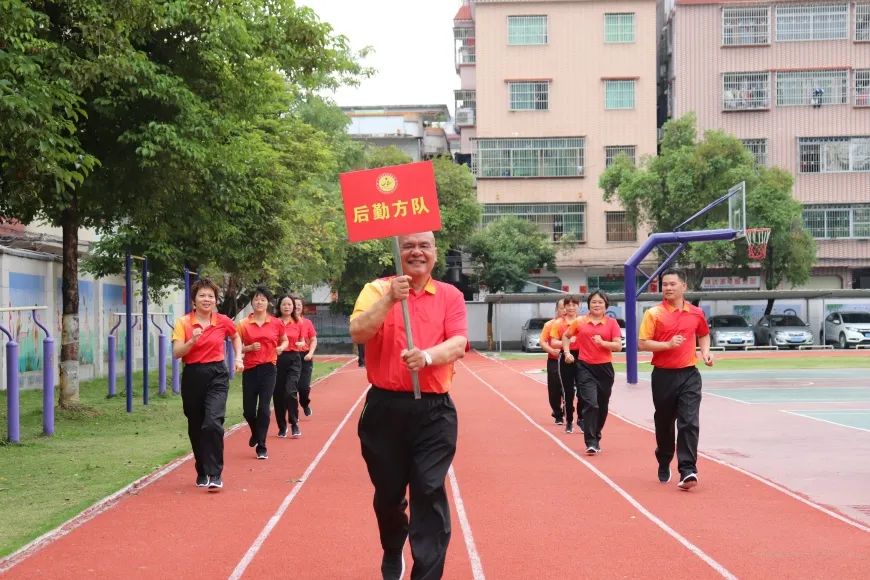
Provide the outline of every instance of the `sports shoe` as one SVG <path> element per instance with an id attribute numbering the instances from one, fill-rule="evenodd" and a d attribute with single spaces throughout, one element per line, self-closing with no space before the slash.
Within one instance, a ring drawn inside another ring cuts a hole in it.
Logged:
<path id="1" fill-rule="evenodd" d="M 209 479 L 207 475 L 198 475 L 196 481 L 196 487 L 205 487 L 208 485 Z"/>
<path id="2" fill-rule="evenodd" d="M 208 491 L 212 492 L 220 490 L 224 486 L 220 475 L 216 476 L 210 476 L 208 483 Z"/>
<path id="3" fill-rule="evenodd" d="M 570 422 L 566 425 L 565 432 L 569 434 L 573 433 L 573 426 Z"/>
<path id="4" fill-rule="evenodd" d="M 671 470 L 669 465 L 661 465 L 660 463 L 658 470 L 658 478 L 661 483 L 668 483 L 671 479 Z"/>
<path id="5" fill-rule="evenodd" d="M 595 446 L 588 446 L 586 449 L 585 453 L 590 456 L 599 454 L 601 452 L 600 448 L 599 448 Z"/>
<path id="6" fill-rule="evenodd" d="M 285 427 L 284 429 L 280 429 L 277 436 L 280 438 L 286 438 L 287 436 L 287 430 Z"/>
<path id="7" fill-rule="evenodd" d="M 563 425 L 564 423 L 564 419 L 561 417 L 556 417 L 554 420 L 555 424 L 558 425 Z"/>
<path id="8" fill-rule="evenodd" d="M 312 415 L 312 411 L 310 407 L 311 406 L 304 406 L 303 409 L 304 415 L 306 416 L 310 416 Z"/>
<path id="9" fill-rule="evenodd" d="M 405 563 L 402 551 L 397 552 L 385 550 L 382 561 L 381 568 L 382 578 L 385 580 L 400 580 L 404 576 L 405 568 Z"/>
<path id="10" fill-rule="evenodd" d="M 580 432 L 585 432 L 583 419 L 579 420 L 578 419 L 577 426 Z"/>
<path id="11" fill-rule="evenodd" d="M 683 490 L 688 490 L 698 485 L 699 481 L 696 473 L 690 473 L 685 475 L 678 484 L 678 487 Z"/>
<path id="12" fill-rule="evenodd" d="M 262 448 L 256 451 L 256 455 L 258 460 L 263 460 L 268 459 L 268 455 L 266 449 Z"/>
<path id="13" fill-rule="evenodd" d="M 248 445 L 250 446 L 248 447 L 255 447 L 257 443 L 255 436 L 252 434 L 249 439 Z"/>
<path id="14" fill-rule="evenodd" d="M 292 425 L 291 428 L 291 433 L 292 438 L 298 438 L 302 436 L 300 429 L 297 425 Z"/>

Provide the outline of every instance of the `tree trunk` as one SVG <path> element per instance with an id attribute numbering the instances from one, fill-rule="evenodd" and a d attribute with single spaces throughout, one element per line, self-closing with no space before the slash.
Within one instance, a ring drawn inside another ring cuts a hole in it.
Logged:
<path id="1" fill-rule="evenodd" d="M 487 344 L 490 351 L 494 350 L 494 345 L 492 324 L 493 314 L 493 303 L 489 302 L 487 305 Z"/>
<path id="2" fill-rule="evenodd" d="M 69 206 L 62 214 L 63 247 L 62 286 L 62 323 L 60 361 L 59 406 L 65 408 L 77 404 L 79 400 L 79 360 L 79 303 L 78 280 L 78 240 L 79 218 L 77 204 L 77 196 L 73 195 Z"/>

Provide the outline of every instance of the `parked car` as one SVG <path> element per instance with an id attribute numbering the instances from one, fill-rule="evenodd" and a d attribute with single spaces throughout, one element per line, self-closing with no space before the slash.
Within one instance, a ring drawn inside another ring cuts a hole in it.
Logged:
<path id="1" fill-rule="evenodd" d="M 524 352 L 539 352 L 543 351 L 540 344 L 540 335 L 544 325 L 549 319 L 545 318 L 530 318 L 522 326 L 520 341 L 521 341 L 521 350 Z"/>
<path id="2" fill-rule="evenodd" d="M 828 315 L 824 322 L 820 335 L 820 343 L 824 344 L 835 343 L 842 349 L 861 344 L 870 344 L 870 312 L 856 311 L 837 311 Z"/>
<path id="3" fill-rule="evenodd" d="M 711 346 L 739 349 L 755 345 L 755 337 L 753 329 L 743 317 L 738 315 L 717 315 L 709 318 L 707 322 L 710 329 L 711 339 Z"/>
<path id="4" fill-rule="evenodd" d="M 620 318 L 615 318 L 620 328 L 621 332 L 621 340 L 622 350 L 625 351 L 626 341 L 626 324 L 624 319 Z"/>
<path id="5" fill-rule="evenodd" d="M 790 314 L 772 314 L 761 317 L 754 327 L 756 344 L 783 347 L 796 348 L 802 345 L 814 345 L 813 337 L 808 324 L 804 323 L 798 316 Z"/>

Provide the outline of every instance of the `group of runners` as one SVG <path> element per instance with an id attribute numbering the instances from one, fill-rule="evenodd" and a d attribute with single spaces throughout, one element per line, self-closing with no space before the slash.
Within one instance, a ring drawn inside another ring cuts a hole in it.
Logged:
<path id="1" fill-rule="evenodd" d="M 652 352 L 651 392 L 655 410 L 656 451 L 659 482 L 666 483 L 671 480 L 671 464 L 676 448 L 680 489 L 687 490 L 698 485 L 697 456 L 701 394 L 701 376 L 697 368 L 696 344 L 705 365 L 712 366 L 709 331 L 703 310 L 685 301 L 686 277 L 680 269 L 670 269 L 662 275 L 663 302 L 645 311 L 639 330 L 638 350 Z M 595 290 L 586 297 L 587 312 L 580 316 L 580 296 L 568 295 L 558 301 L 555 316 L 545 324 L 539 342 L 548 356 L 547 365 L 548 398 L 552 417 L 557 425 L 564 424 L 566 433 L 574 433 L 574 401 L 577 394 L 577 426 L 583 433 L 587 456 L 601 453 L 602 430 L 606 421 L 614 380 L 612 353 L 622 349 L 621 329 L 615 319 L 606 314 L 610 299 L 602 290 Z"/>
<path id="2" fill-rule="evenodd" d="M 304 304 L 301 297 L 288 293 L 277 300 L 277 315 L 271 315 L 272 294 L 264 287 L 256 288 L 251 299 L 252 312 L 237 324 L 230 318 L 217 312 L 218 286 L 208 279 L 199 279 L 191 287 L 193 309 L 178 320 L 173 331 L 173 356 L 185 362 L 181 380 L 181 395 L 197 472 L 196 485 L 214 491 L 222 489 L 224 419 L 230 378 L 225 361 L 225 340 L 231 338 L 235 355 L 235 370 L 242 373 L 243 415 L 250 428 L 249 445 L 261 461 L 268 458 L 267 437 L 271 419 L 270 405 L 274 406 L 279 438 L 300 438 L 299 410 L 306 416 L 311 416 L 310 384 L 317 341 L 315 327 L 303 314 Z"/>

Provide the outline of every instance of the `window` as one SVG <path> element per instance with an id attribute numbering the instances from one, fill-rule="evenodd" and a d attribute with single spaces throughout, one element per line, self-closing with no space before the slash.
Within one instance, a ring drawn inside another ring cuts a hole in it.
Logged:
<path id="1" fill-rule="evenodd" d="M 848 38 L 848 26 L 849 4 L 807 4 L 805 5 L 777 5 L 776 10 L 776 37 L 778 41 L 798 41 L 844 39 Z"/>
<path id="2" fill-rule="evenodd" d="M 624 145 L 618 146 L 605 146 L 605 166 L 608 167 L 613 164 L 613 163 L 619 155 L 624 155 L 629 158 L 632 164 L 636 166 L 636 146 L 632 145 L 628 146 Z"/>
<path id="3" fill-rule="evenodd" d="M 609 110 L 630 109 L 635 109 L 635 80 L 605 80 L 605 109 Z"/>
<path id="4" fill-rule="evenodd" d="M 854 89 L 854 105 L 859 107 L 870 106 L 870 69 L 866 69 L 862 70 L 854 70 L 854 80 L 855 84 Z"/>
<path id="5" fill-rule="evenodd" d="M 857 4 L 855 7 L 855 41 L 870 41 L 870 4 Z"/>
<path id="6" fill-rule="evenodd" d="M 463 65 L 467 65 L 476 64 L 476 53 L 475 46 L 461 46 L 458 51 L 458 64 Z"/>
<path id="7" fill-rule="evenodd" d="M 722 110 L 731 111 L 768 109 L 770 105 L 769 96 L 769 73 L 748 72 L 750 73 L 724 73 L 722 78 L 723 96 Z"/>
<path id="8" fill-rule="evenodd" d="M 832 137 L 828 138 L 799 138 L 799 171 L 803 173 L 870 172 L 870 137 Z"/>
<path id="9" fill-rule="evenodd" d="M 631 43 L 635 42 L 635 17 L 634 13 L 613 13 L 609 14 L 605 14 L 605 43 Z"/>
<path id="10" fill-rule="evenodd" d="M 637 239 L 636 230 L 628 220 L 626 212 L 622 211 L 606 212 L 606 240 L 609 242 L 635 242 Z"/>
<path id="11" fill-rule="evenodd" d="M 585 242 L 585 203 L 540 203 L 536 204 L 508 203 L 506 204 L 484 204 L 482 218 L 482 227 L 505 216 L 515 216 L 535 223 L 542 232 L 555 242 L 562 241 Z"/>
<path id="12" fill-rule="evenodd" d="M 543 45 L 548 43 L 547 16 L 508 16 L 508 45 Z"/>
<path id="13" fill-rule="evenodd" d="M 803 220 L 805 226 L 815 238 L 824 239 L 849 238 L 870 238 L 870 204 L 856 204 L 854 205 L 817 205 L 805 206 L 803 212 Z"/>
<path id="14" fill-rule="evenodd" d="M 823 105 L 846 104 L 848 93 L 848 71 L 842 70 L 840 71 L 811 71 L 777 72 L 776 77 L 776 101 L 778 106 L 801 106 L 808 105 L 819 107 Z"/>
<path id="15" fill-rule="evenodd" d="M 549 81 L 541 82 L 508 82 L 510 98 L 509 107 L 511 111 L 526 110 L 548 110 L 549 94 Z"/>
<path id="16" fill-rule="evenodd" d="M 770 22 L 769 17 L 769 8 L 765 6 L 758 7 L 724 7 L 722 13 L 722 44 L 726 46 L 757 45 L 769 43 Z"/>
<path id="17" fill-rule="evenodd" d="M 763 166 L 767 165 L 767 139 L 743 139 L 742 142 L 745 148 L 755 157 L 756 165 Z"/>
<path id="18" fill-rule="evenodd" d="M 585 138 L 528 139 L 481 139 L 476 141 L 477 147 L 477 176 L 481 178 L 555 177 L 581 177 L 584 173 Z"/>

